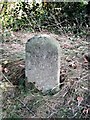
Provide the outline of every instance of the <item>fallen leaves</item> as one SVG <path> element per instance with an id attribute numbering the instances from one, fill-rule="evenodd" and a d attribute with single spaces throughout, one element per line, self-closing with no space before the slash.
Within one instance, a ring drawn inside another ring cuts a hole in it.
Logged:
<path id="1" fill-rule="evenodd" d="M 8 78 L 10 82 L 14 85 L 20 85 L 18 84 L 22 82 L 20 81 L 23 81 L 25 77 L 25 61 L 21 59 L 22 60 L 13 61 L 9 62 L 5 65 L 4 63 L 3 66 L 3 72 L 2 70 L 3 74 L 7 77 L 7 80 Z"/>

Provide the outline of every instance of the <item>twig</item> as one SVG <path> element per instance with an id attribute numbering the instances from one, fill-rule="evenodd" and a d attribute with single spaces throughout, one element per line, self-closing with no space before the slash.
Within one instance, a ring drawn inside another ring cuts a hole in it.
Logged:
<path id="1" fill-rule="evenodd" d="M 39 100 L 33 104 L 33 106 L 42 101 L 45 101 L 43 99 L 41 100 Z"/>
<path id="2" fill-rule="evenodd" d="M 58 110 L 50 114 L 47 118 L 50 118 L 60 110 Z"/>
<path id="3" fill-rule="evenodd" d="M 12 87 L 15 87 L 9 80 L 3 73 L 1 73 L 4 78 L 10 83 Z"/>
<path id="4" fill-rule="evenodd" d="M 34 112 L 33 112 L 28 108 L 26 104 L 19 99 L 17 97 L 16 101 L 17 100 L 30 112 L 34 117 L 36 116 Z"/>
<path id="5" fill-rule="evenodd" d="M 60 28 L 63 32 L 64 31 L 66 37 L 68 40 L 68 37 L 65 31 L 62 27 L 61 22 L 59 24 L 58 22 L 53 14 L 51 14 L 51 15 L 55 21 L 56 24 L 59 30 Z M 60 26 L 60 27 L 59 28 L 59 26 Z"/>
<path id="6" fill-rule="evenodd" d="M 87 77 L 89 77 L 89 74 L 86 74 L 86 75 L 79 79 L 78 82 L 82 82 L 80 81 L 84 79 Z M 87 80 L 85 80 L 85 81 L 86 81 Z"/>
<path id="7" fill-rule="evenodd" d="M 56 111 L 56 109 L 51 107 L 48 103 L 45 103 L 46 105 L 54 111 Z"/>

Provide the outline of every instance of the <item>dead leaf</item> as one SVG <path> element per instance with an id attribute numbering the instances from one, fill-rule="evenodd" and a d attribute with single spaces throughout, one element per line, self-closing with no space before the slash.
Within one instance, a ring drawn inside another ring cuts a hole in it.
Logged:
<path id="1" fill-rule="evenodd" d="M 84 63 L 88 63 L 87 59 L 84 57 Z"/>
<path id="2" fill-rule="evenodd" d="M 9 61 L 4 61 L 5 66 L 8 62 Z"/>
<path id="3" fill-rule="evenodd" d="M 80 105 L 83 100 L 83 98 L 81 97 L 77 97 L 78 105 L 79 107 Z"/>
<path id="4" fill-rule="evenodd" d="M 84 108 L 83 112 L 82 110 L 83 114 L 89 114 L 90 108 Z"/>
<path id="5" fill-rule="evenodd" d="M 69 67 L 72 67 L 74 69 L 78 68 L 77 67 L 76 63 L 72 61 L 71 63 L 70 61 Z"/>
<path id="6" fill-rule="evenodd" d="M 23 68 L 25 68 L 25 65 L 20 64 L 19 66 Z"/>
<path id="7" fill-rule="evenodd" d="M 63 48 L 70 48 L 70 46 L 66 44 L 64 44 Z"/>
<path id="8" fill-rule="evenodd" d="M 8 73 L 9 70 L 6 68 L 4 68 L 5 73 Z"/>
<path id="9" fill-rule="evenodd" d="M 68 57 L 66 57 L 66 61 L 69 62 L 71 62 L 71 59 Z"/>

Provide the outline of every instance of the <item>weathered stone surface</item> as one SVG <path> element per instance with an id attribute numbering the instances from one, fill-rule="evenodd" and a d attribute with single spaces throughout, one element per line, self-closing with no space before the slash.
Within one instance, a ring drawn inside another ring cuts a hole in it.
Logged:
<path id="1" fill-rule="evenodd" d="M 25 67 L 26 65 L 25 70 L 26 76 L 28 80 L 28 82 L 34 82 L 37 88 L 43 91 L 46 91 L 52 89 L 57 86 L 59 82 L 60 72 L 60 46 L 58 42 L 59 41 L 57 41 L 53 38 L 52 38 L 48 35 L 37 35 L 27 41 L 26 46 L 26 54 Z"/>

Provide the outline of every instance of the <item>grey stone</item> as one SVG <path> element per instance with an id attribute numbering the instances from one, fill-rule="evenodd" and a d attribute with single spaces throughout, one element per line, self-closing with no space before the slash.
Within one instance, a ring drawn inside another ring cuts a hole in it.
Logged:
<path id="1" fill-rule="evenodd" d="M 61 52 L 59 43 L 53 38 L 48 35 L 37 35 L 33 37 L 27 41 L 26 46 L 26 53 L 25 68 L 25 72 L 28 82 L 32 82 L 32 83 L 34 82 L 36 86 L 39 90 L 45 91 L 54 89 L 57 85 L 59 89 L 58 83 L 59 85 L 60 69 L 60 54 Z"/>

